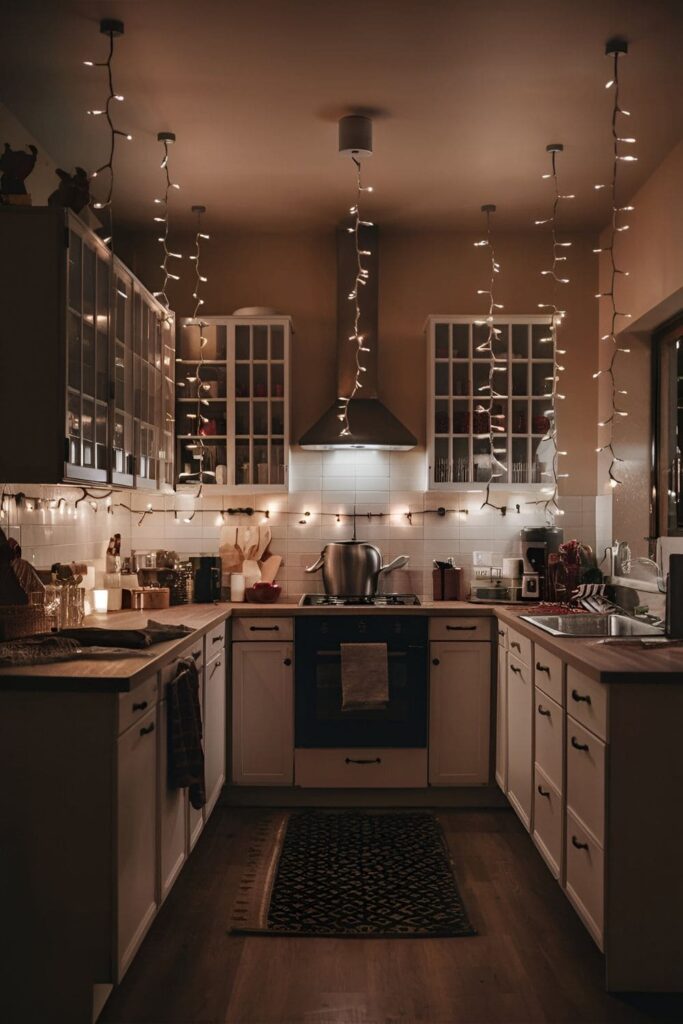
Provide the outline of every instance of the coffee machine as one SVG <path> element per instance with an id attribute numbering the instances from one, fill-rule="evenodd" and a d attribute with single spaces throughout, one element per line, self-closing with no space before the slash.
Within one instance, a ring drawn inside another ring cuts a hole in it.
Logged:
<path id="1" fill-rule="evenodd" d="M 558 552 L 563 540 L 563 531 L 556 527 L 526 527 L 521 530 L 521 550 L 523 561 L 522 592 L 522 598 L 530 600 L 545 600 L 548 594 L 548 562 L 550 554 Z"/>

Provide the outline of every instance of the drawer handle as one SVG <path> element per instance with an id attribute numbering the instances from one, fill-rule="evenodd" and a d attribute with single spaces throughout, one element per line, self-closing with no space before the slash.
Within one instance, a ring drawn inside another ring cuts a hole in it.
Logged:
<path id="1" fill-rule="evenodd" d="M 197 650 L 190 653 L 192 653 L 192 657 L 196 660 L 200 657 L 202 652 L 200 648 Z"/>
<path id="2" fill-rule="evenodd" d="M 275 626 L 266 627 L 252 626 L 249 627 L 249 630 L 253 632 L 256 631 L 279 631 L 279 626 L 275 625 Z"/>
<path id="3" fill-rule="evenodd" d="M 291 666 L 292 662 L 292 659 L 290 658 L 285 658 L 283 662 L 284 665 L 287 666 Z"/>
<path id="4" fill-rule="evenodd" d="M 578 750 L 587 751 L 589 750 L 589 744 L 583 744 L 578 742 L 575 736 L 571 736 L 571 743 L 574 748 Z"/>
<path id="5" fill-rule="evenodd" d="M 221 634 L 212 638 L 211 642 L 215 644 L 217 642 L 221 642 L 223 638 Z"/>
<path id="6" fill-rule="evenodd" d="M 133 703 L 132 708 L 133 711 L 145 710 L 148 706 L 148 701 L 147 700 L 139 702 Z"/>
<path id="7" fill-rule="evenodd" d="M 505 636 L 505 631 L 503 630 L 498 630 L 498 636 L 503 637 Z"/>
<path id="8" fill-rule="evenodd" d="M 455 626 L 447 625 L 446 628 L 447 631 L 473 631 L 477 629 L 477 626 Z"/>
<path id="9" fill-rule="evenodd" d="M 434 658 L 432 659 L 432 663 L 434 666 L 438 666 L 440 663 L 440 659 L 436 658 Z"/>
<path id="10" fill-rule="evenodd" d="M 537 660 L 536 665 L 536 669 L 540 672 L 544 672 L 550 675 L 550 670 L 549 666 L 543 665 L 539 662 Z"/>
<path id="11" fill-rule="evenodd" d="M 543 707 L 541 703 L 538 706 L 538 713 L 543 716 L 550 717 L 551 717 L 551 712 L 550 710 Z"/>
<path id="12" fill-rule="evenodd" d="M 549 798 L 550 796 L 550 791 L 546 790 L 544 790 L 540 784 L 537 787 L 537 789 L 538 793 L 543 797 Z"/>
<path id="13" fill-rule="evenodd" d="M 214 664 L 211 671 L 210 676 L 211 679 L 215 673 L 222 663 L 222 661 L 219 657 Z"/>
<path id="14" fill-rule="evenodd" d="M 373 759 L 352 759 L 347 757 L 345 760 L 345 764 L 366 765 L 377 764 L 381 764 L 381 758 L 378 757 Z"/>
<path id="15" fill-rule="evenodd" d="M 517 674 L 521 674 L 522 670 L 520 668 L 512 664 L 509 666 L 511 671 Z"/>
<path id="16" fill-rule="evenodd" d="M 572 843 L 576 849 L 583 849 L 587 850 L 589 848 L 587 843 L 580 842 L 574 834 L 572 837 Z"/>
<path id="17" fill-rule="evenodd" d="M 153 721 L 149 726 L 140 728 L 139 732 L 140 736 L 152 733 L 156 727 Z"/>
<path id="18" fill-rule="evenodd" d="M 521 653 L 521 646 L 518 642 L 514 641 L 510 641 L 510 647 L 515 648 Z"/>
<path id="19" fill-rule="evenodd" d="M 573 688 L 572 693 L 572 699 L 577 702 L 585 702 L 591 705 L 591 699 L 590 695 L 583 695 L 579 694 L 577 690 Z"/>

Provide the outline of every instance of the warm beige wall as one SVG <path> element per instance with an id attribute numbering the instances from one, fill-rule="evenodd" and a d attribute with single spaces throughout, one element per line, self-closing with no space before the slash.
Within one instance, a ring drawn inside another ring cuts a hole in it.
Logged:
<path id="1" fill-rule="evenodd" d="M 248 235 L 219 235 L 213 232 L 201 261 L 207 276 L 205 313 L 229 313 L 241 305 L 268 305 L 292 315 L 295 327 L 293 370 L 292 434 L 295 439 L 328 407 L 335 398 L 336 292 L 336 264 L 334 231 L 322 236 Z M 383 399 L 424 444 L 426 428 L 426 354 L 423 327 L 428 314 L 465 314 L 482 312 L 484 304 L 476 289 L 487 285 L 487 256 L 472 246 L 476 236 L 460 233 L 380 233 L 380 392 Z M 572 282 L 561 292 L 568 315 L 562 333 L 567 351 L 563 383 L 567 396 L 558 414 L 561 446 L 570 452 L 562 468 L 571 474 L 564 487 L 565 494 L 595 494 L 597 391 L 592 380 L 597 329 L 596 276 L 593 235 L 575 235 L 566 271 Z M 498 297 L 509 314 L 536 314 L 538 301 L 548 301 L 549 290 L 539 270 L 547 265 L 548 239 L 539 232 L 499 236 L 495 249 L 502 267 Z M 151 229 L 147 240 L 132 236 L 121 245 L 121 256 L 151 289 L 159 286 L 158 253 Z M 183 281 L 169 290 L 172 305 L 181 316 L 191 313 L 190 264 L 183 264 Z M 192 240 L 171 239 L 173 246 L 191 253 Z"/>
<path id="2" fill-rule="evenodd" d="M 630 229 L 618 236 L 617 265 L 630 273 L 618 278 L 616 296 L 618 309 L 633 314 L 629 328 L 622 336 L 623 344 L 631 349 L 630 355 L 621 357 L 619 385 L 628 389 L 628 417 L 618 423 L 615 433 L 615 445 L 618 454 L 627 460 L 622 473 L 625 486 L 614 493 L 613 518 L 615 536 L 630 541 L 634 553 L 646 556 L 649 530 L 651 438 L 651 405 L 650 398 L 651 362 L 651 335 L 655 329 L 683 309 L 683 199 L 680 192 L 683 179 L 683 141 L 666 158 L 631 200 L 635 208 L 629 219 Z M 602 302 L 600 335 L 610 328 L 605 320 L 607 303 Z M 608 269 L 604 257 L 601 271 L 602 285 L 609 283 L 604 276 Z M 602 473 L 599 484 L 600 492 L 608 488 Z M 601 409 L 606 392 L 600 391 Z M 602 241 L 606 243 L 607 235 L 603 232 Z"/>

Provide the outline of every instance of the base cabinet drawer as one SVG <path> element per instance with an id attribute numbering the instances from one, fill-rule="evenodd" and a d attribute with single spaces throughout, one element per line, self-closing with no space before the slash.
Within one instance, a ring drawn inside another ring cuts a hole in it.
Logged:
<path id="1" fill-rule="evenodd" d="M 535 760 L 558 791 L 563 789 L 563 723 L 564 713 L 561 707 L 536 686 L 534 696 L 535 734 Z"/>
<path id="2" fill-rule="evenodd" d="M 567 713 L 580 722 L 603 740 L 608 740 L 607 731 L 607 709 L 608 689 L 606 685 L 586 676 L 572 666 L 567 666 L 566 707 Z"/>
<path id="3" fill-rule="evenodd" d="M 526 666 L 531 667 L 532 661 L 532 641 L 527 637 L 518 632 L 512 628 L 508 628 L 508 649 L 509 653 L 517 658 Z"/>
<path id="4" fill-rule="evenodd" d="M 604 843 L 605 797 L 605 770 L 606 748 L 603 742 L 567 715 L 566 759 L 567 763 L 567 805 L 591 832 L 599 843 Z"/>
<path id="5" fill-rule="evenodd" d="M 563 706 L 564 676 L 564 666 L 561 659 L 547 651 L 540 644 L 534 643 L 534 680 L 536 687 L 543 691 L 560 705 Z"/>
<path id="6" fill-rule="evenodd" d="M 534 805 L 533 822 L 533 840 L 555 878 L 560 878 L 562 869 L 563 831 L 563 810 L 561 794 L 537 764 L 535 768 L 533 801 Z"/>
<path id="7" fill-rule="evenodd" d="M 462 616 L 458 617 L 441 617 L 435 616 L 430 618 L 429 625 L 429 641 L 490 641 L 492 637 L 493 619 L 489 617 Z"/>
<path id="8" fill-rule="evenodd" d="M 604 854 L 602 848 L 587 831 L 569 809 L 567 815 L 566 840 L 566 893 L 572 904 L 579 914 L 601 951 L 603 947 L 604 898 Z"/>
<path id="9" fill-rule="evenodd" d="M 261 616 L 235 617 L 232 622 L 232 642 L 253 641 L 257 642 L 270 641 L 292 641 L 294 637 L 293 630 L 293 617 L 281 618 Z"/>
<path id="10" fill-rule="evenodd" d="M 295 751 L 295 785 L 307 788 L 423 788 L 427 786 L 427 750 L 423 748 L 411 748 L 395 749 L 384 748 L 312 749 L 300 748 Z"/>

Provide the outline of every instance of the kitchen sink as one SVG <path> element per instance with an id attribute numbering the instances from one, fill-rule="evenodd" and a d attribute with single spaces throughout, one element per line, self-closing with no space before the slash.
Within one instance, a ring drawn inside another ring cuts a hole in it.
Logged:
<path id="1" fill-rule="evenodd" d="M 663 628 L 620 613 L 601 614 L 527 615 L 519 616 L 524 620 L 553 635 L 565 637 L 599 637 L 624 638 L 638 636 L 664 636 Z"/>

